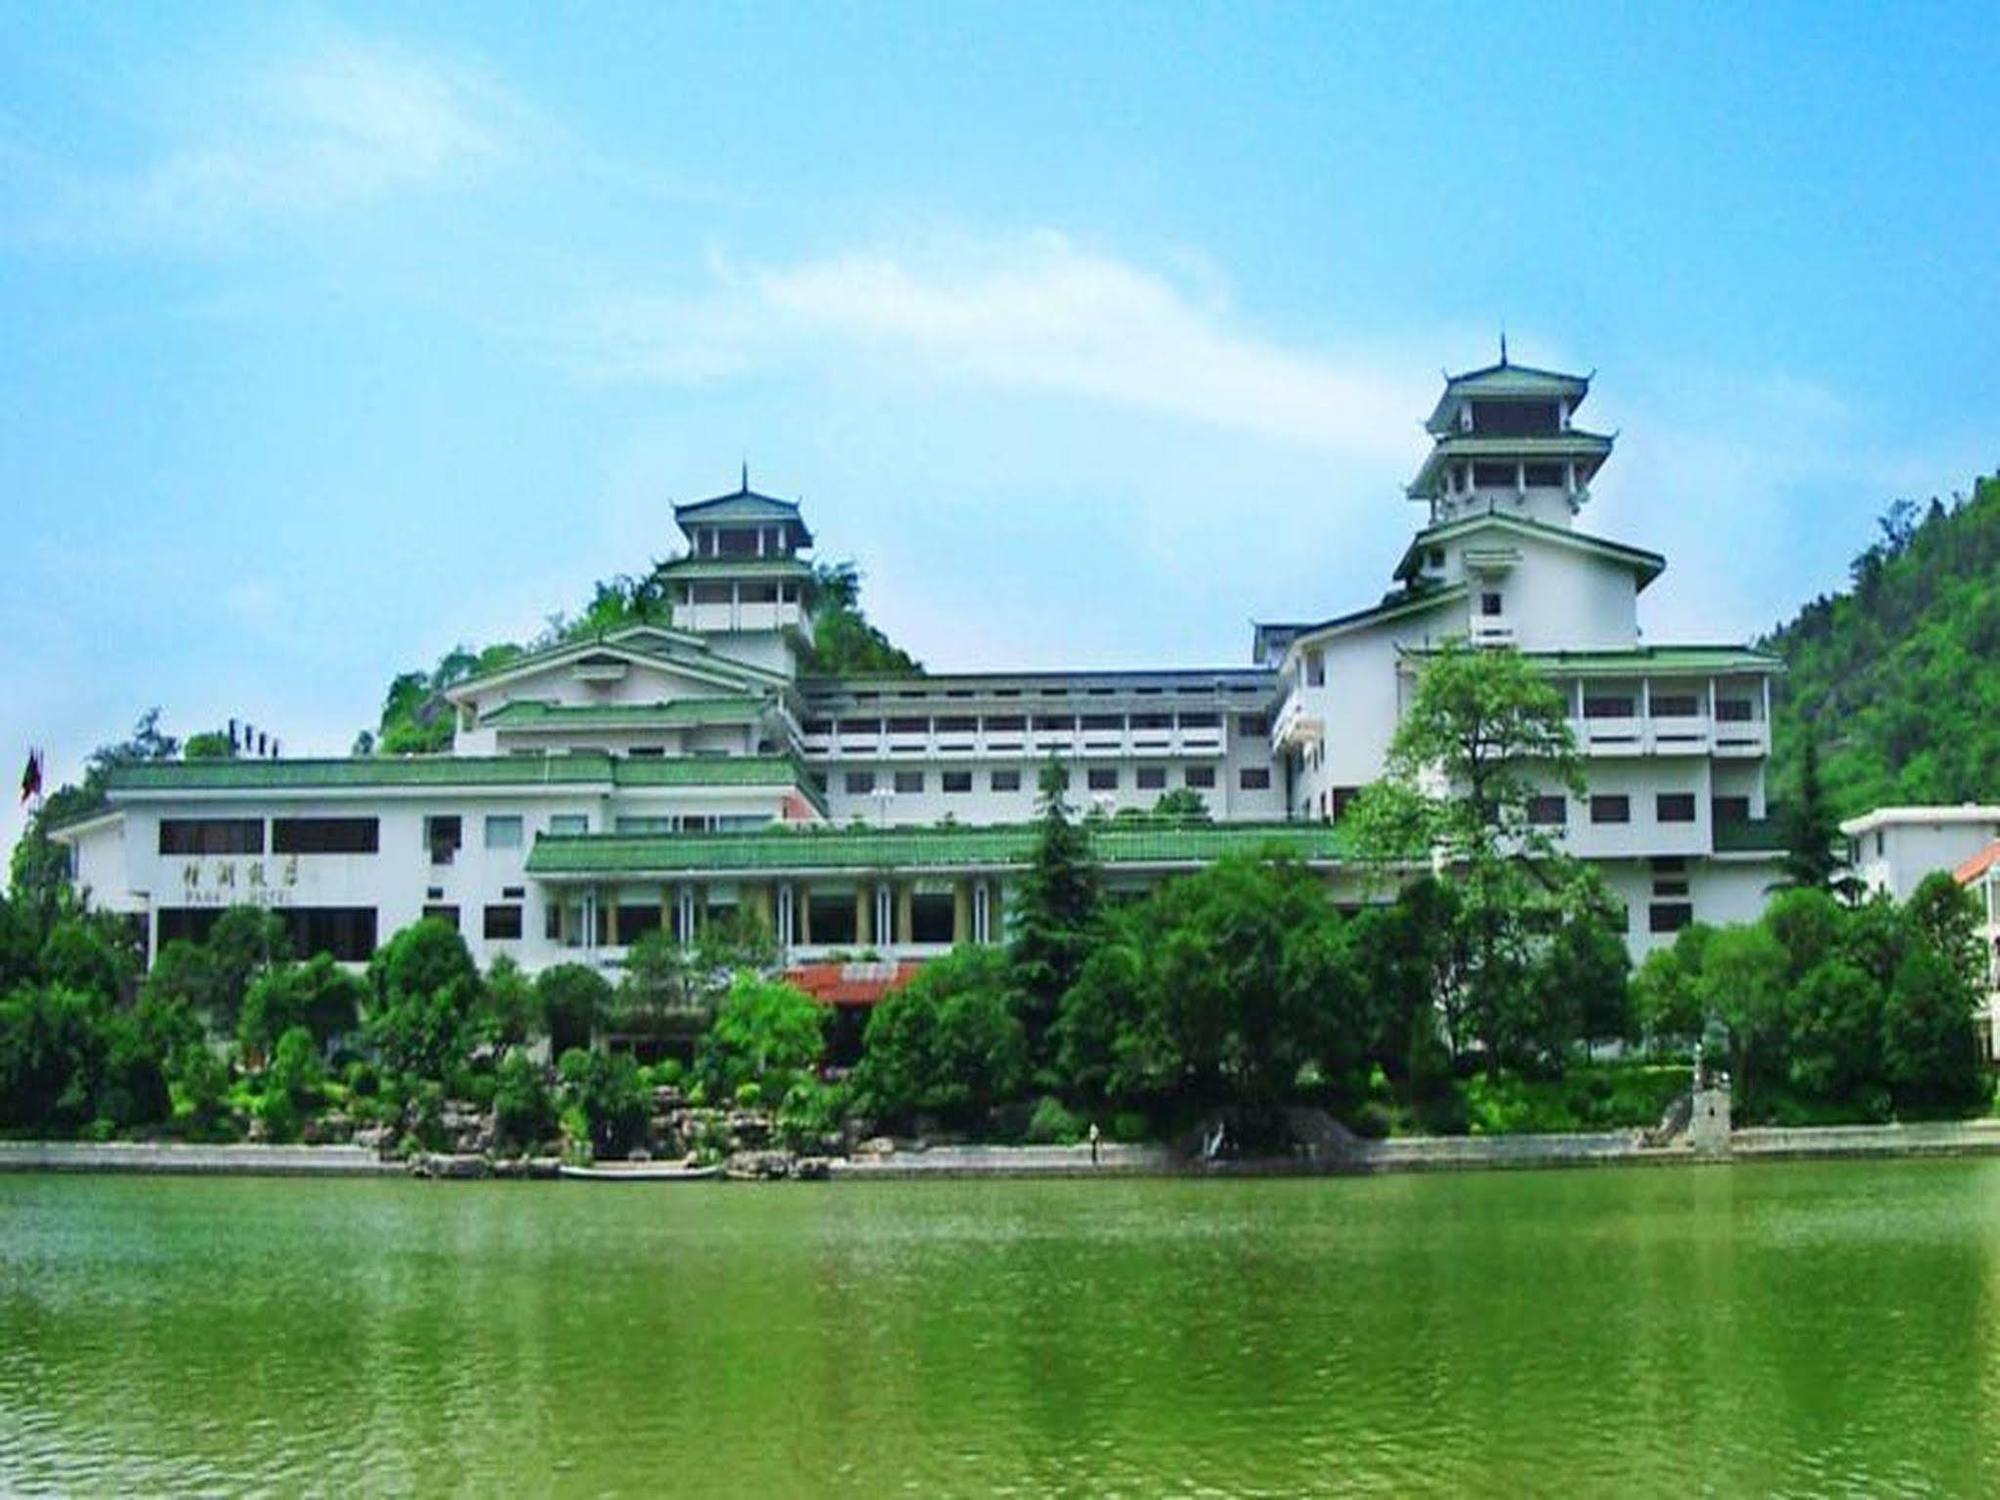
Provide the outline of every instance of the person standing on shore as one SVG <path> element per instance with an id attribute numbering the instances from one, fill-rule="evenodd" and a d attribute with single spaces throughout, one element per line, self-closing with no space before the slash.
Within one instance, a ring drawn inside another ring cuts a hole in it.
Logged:
<path id="1" fill-rule="evenodd" d="M 1088 1136 L 1092 1166 L 1099 1164 L 1099 1156 L 1101 1133 L 1098 1124 L 1094 1121 L 1089 1125 Z"/>

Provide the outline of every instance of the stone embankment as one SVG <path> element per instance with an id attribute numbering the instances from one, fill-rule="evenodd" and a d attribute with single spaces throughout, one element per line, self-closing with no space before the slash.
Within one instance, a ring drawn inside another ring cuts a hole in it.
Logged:
<path id="1" fill-rule="evenodd" d="M 0 1142 L 0 1172 L 13 1171 L 179 1175 L 294 1175 L 377 1176 L 404 1172 L 404 1163 L 384 1160 L 374 1150 L 352 1145 L 273 1145 L 239 1144 L 206 1145 L 132 1142 L 29 1142 Z"/>

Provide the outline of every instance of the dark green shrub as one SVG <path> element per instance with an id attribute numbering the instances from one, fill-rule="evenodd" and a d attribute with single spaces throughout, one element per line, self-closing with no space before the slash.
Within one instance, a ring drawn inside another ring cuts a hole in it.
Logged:
<path id="1" fill-rule="evenodd" d="M 1037 1100 L 1026 1129 L 1026 1139 L 1033 1144 L 1072 1144 L 1083 1138 L 1084 1124 L 1055 1096 L 1046 1095 Z"/>

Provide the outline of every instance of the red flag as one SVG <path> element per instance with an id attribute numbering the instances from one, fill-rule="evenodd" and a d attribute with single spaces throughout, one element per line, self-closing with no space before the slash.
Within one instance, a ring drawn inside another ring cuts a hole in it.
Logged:
<path id="1" fill-rule="evenodd" d="M 41 794 L 43 785 L 42 760 L 41 751 L 31 748 L 28 753 L 28 759 L 22 775 L 21 788 L 21 801 L 25 802 Z"/>

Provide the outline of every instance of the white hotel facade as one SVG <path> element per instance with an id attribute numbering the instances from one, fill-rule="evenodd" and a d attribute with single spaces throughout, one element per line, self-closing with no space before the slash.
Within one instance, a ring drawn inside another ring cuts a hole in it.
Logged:
<path id="1" fill-rule="evenodd" d="M 1425 513 L 1380 603 L 1332 618 L 1257 625 L 1247 667 L 1110 672 L 994 672 L 832 680 L 799 675 L 813 539 L 796 504 L 742 489 L 674 510 L 689 552 L 666 566 L 672 625 L 637 627 L 535 653 L 449 689 L 456 743 L 438 756 L 146 762 L 113 773 L 108 811 L 59 831 L 93 900 L 143 920 L 151 950 L 178 936 L 198 936 L 228 904 L 261 902 L 287 913 L 301 947 L 360 961 L 393 931 L 429 913 L 456 922 L 482 964 L 506 953 L 530 970 L 565 960 L 616 966 L 639 935 L 662 927 L 683 937 L 726 912 L 758 912 L 794 961 L 856 950 L 917 959 L 961 941 L 996 942 L 1030 847 L 1039 770 L 1060 757 L 1079 809 L 1107 813 L 1095 840 L 1112 887 L 1138 887 L 1236 850 L 1286 849 L 1325 875 L 1333 900 L 1367 900 L 1382 888 L 1345 853 L 1340 821 L 1353 794 L 1375 777 L 1427 651 L 1453 637 L 1532 656 L 1564 693 L 1588 768 L 1587 797 L 1547 796 L 1535 812 L 1604 873 L 1629 910 L 1629 944 L 1638 954 L 1691 920 L 1738 921 L 1759 911 L 1776 866 L 1764 791 L 1774 659 L 1740 647 L 1643 643 L 1638 597 L 1665 567 L 1659 555 L 1587 533 L 1577 523 L 1614 440 L 1574 425 L 1588 379 L 1503 363 L 1451 378 L 1428 422 L 1434 447 L 1408 491 Z M 1184 788 L 1203 798 L 1211 820 L 1198 826 L 1116 818 Z"/>

